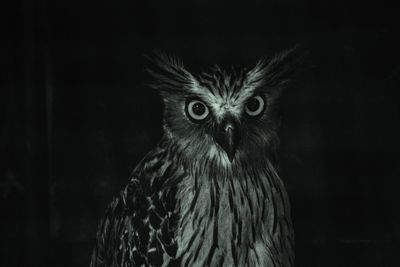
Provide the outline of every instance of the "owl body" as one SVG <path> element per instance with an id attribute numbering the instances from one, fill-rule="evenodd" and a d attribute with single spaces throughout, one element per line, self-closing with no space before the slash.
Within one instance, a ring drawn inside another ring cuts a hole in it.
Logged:
<path id="1" fill-rule="evenodd" d="M 273 163 L 278 141 L 276 116 L 274 107 L 290 71 L 286 64 L 290 54 L 286 52 L 267 62 L 262 61 L 250 69 L 224 71 L 217 67 L 208 72 L 195 76 L 188 72 L 178 60 L 159 54 L 155 61 L 157 68 L 150 71 L 156 81 L 151 85 L 160 91 L 164 101 L 164 135 L 159 145 L 145 156 L 132 173 L 130 182 L 112 202 L 100 224 L 95 248 L 93 252 L 91 266 L 129 267 L 134 266 L 294 266 L 294 238 L 290 214 L 289 200 L 283 183 L 276 171 Z"/>

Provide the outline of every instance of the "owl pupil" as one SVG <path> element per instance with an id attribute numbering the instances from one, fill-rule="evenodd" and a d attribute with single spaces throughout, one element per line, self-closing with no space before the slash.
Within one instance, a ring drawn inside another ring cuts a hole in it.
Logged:
<path id="1" fill-rule="evenodd" d="M 194 114 L 199 115 L 200 115 L 204 114 L 205 110 L 204 104 L 203 106 L 201 103 L 197 103 L 195 104 L 194 104 L 192 109 L 194 113 Z"/>
<path id="2" fill-rule="evenodd" d="M 259 102 L 256 98 L 252 98 L 248 103 L 247 106 L 248 110 L 252 112 L 256 111 L 259 107 L 260 103 Z"/>

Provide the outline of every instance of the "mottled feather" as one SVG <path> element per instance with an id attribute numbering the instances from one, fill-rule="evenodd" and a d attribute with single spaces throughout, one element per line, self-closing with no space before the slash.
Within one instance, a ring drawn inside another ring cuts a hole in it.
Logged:
<path id="1" fill-rule="evenodd" d="M 275 154 L 279 141 L 277 134 L 278 122 L 276 115 L 277 100 L 293 72 L 291 64 L 294 50 L 289 50 L 268 60 L 261 60 L 253 68 L 240 68 L 222 69 L 217 66 L 198 74 L 191 74 L 177 58 L 158 53 L 152 58 L 153 66 L 148 69 L 154 80 L 150 85 L 161 93 L 164 103 L 164 136 L 156 148 L 149 152 L 133 171 L 129 183 L 110 204 L 99 226 L 96 245 L 92 256 L 91 267 L 170 266 L 261 266 L 294 267 L 294 235 L 291 221 L 289 200 L 284 184 L 277 174 L 275 164 Z M 219 143 L 217 133 L 226 121 L 234 122 L 241 136 L 233 157 L 228 157 L 226 148 Z M 195 123 L 186 112 L 188 100 L 194 97 L 211 113 L 202 123 Z M 266 108 L 259 116 L 252 118 L 245 113 L 248 102 L 256 96 L 262 96 Z"/>

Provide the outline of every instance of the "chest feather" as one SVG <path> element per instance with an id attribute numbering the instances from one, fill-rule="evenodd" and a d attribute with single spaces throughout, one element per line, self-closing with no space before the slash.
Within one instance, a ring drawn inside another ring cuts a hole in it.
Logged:
<path id="1" fill-rule="evenodd" d="M 195 177 L 186 177 L 182 182 L 178 191 L 178 203 L 179 219 L 177 231 L 178 252 L 177 256 L 181 257 L 182 263 L 191 266 L 273 266 L 273 262 L 280 259 L 271 259 L 279 254 L 278 250 L 282 247 L 282 235 L 291 235 L 291 229 L 288 200 L 282 182 L 273 170 L 261 172 L 252 172 L 252 175 L 244 173 L 240 176 L 220 177 L 199 176 Z M 193 183 L 196 177 L 199 182 Z"/>

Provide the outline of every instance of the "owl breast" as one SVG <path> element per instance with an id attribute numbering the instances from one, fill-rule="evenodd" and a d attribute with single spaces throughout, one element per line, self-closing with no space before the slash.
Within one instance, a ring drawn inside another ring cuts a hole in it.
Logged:
<path id="1" fill-rule="evenodd" d="M 180 260 L 182 266 L 291 266 L 292 244 L 292 232 L 289 215 L 287 196 L 282 183 L 274 171 L 265 168 L 264 170 L 255 170 L 247 171 L 238 170 L 227 175 L 206 175 L 198 172 L 188 176 L 181 182 L 178 192 L 178 198 L 179 220 L 177 234 L 178 249 L 177 256 Z"/>

